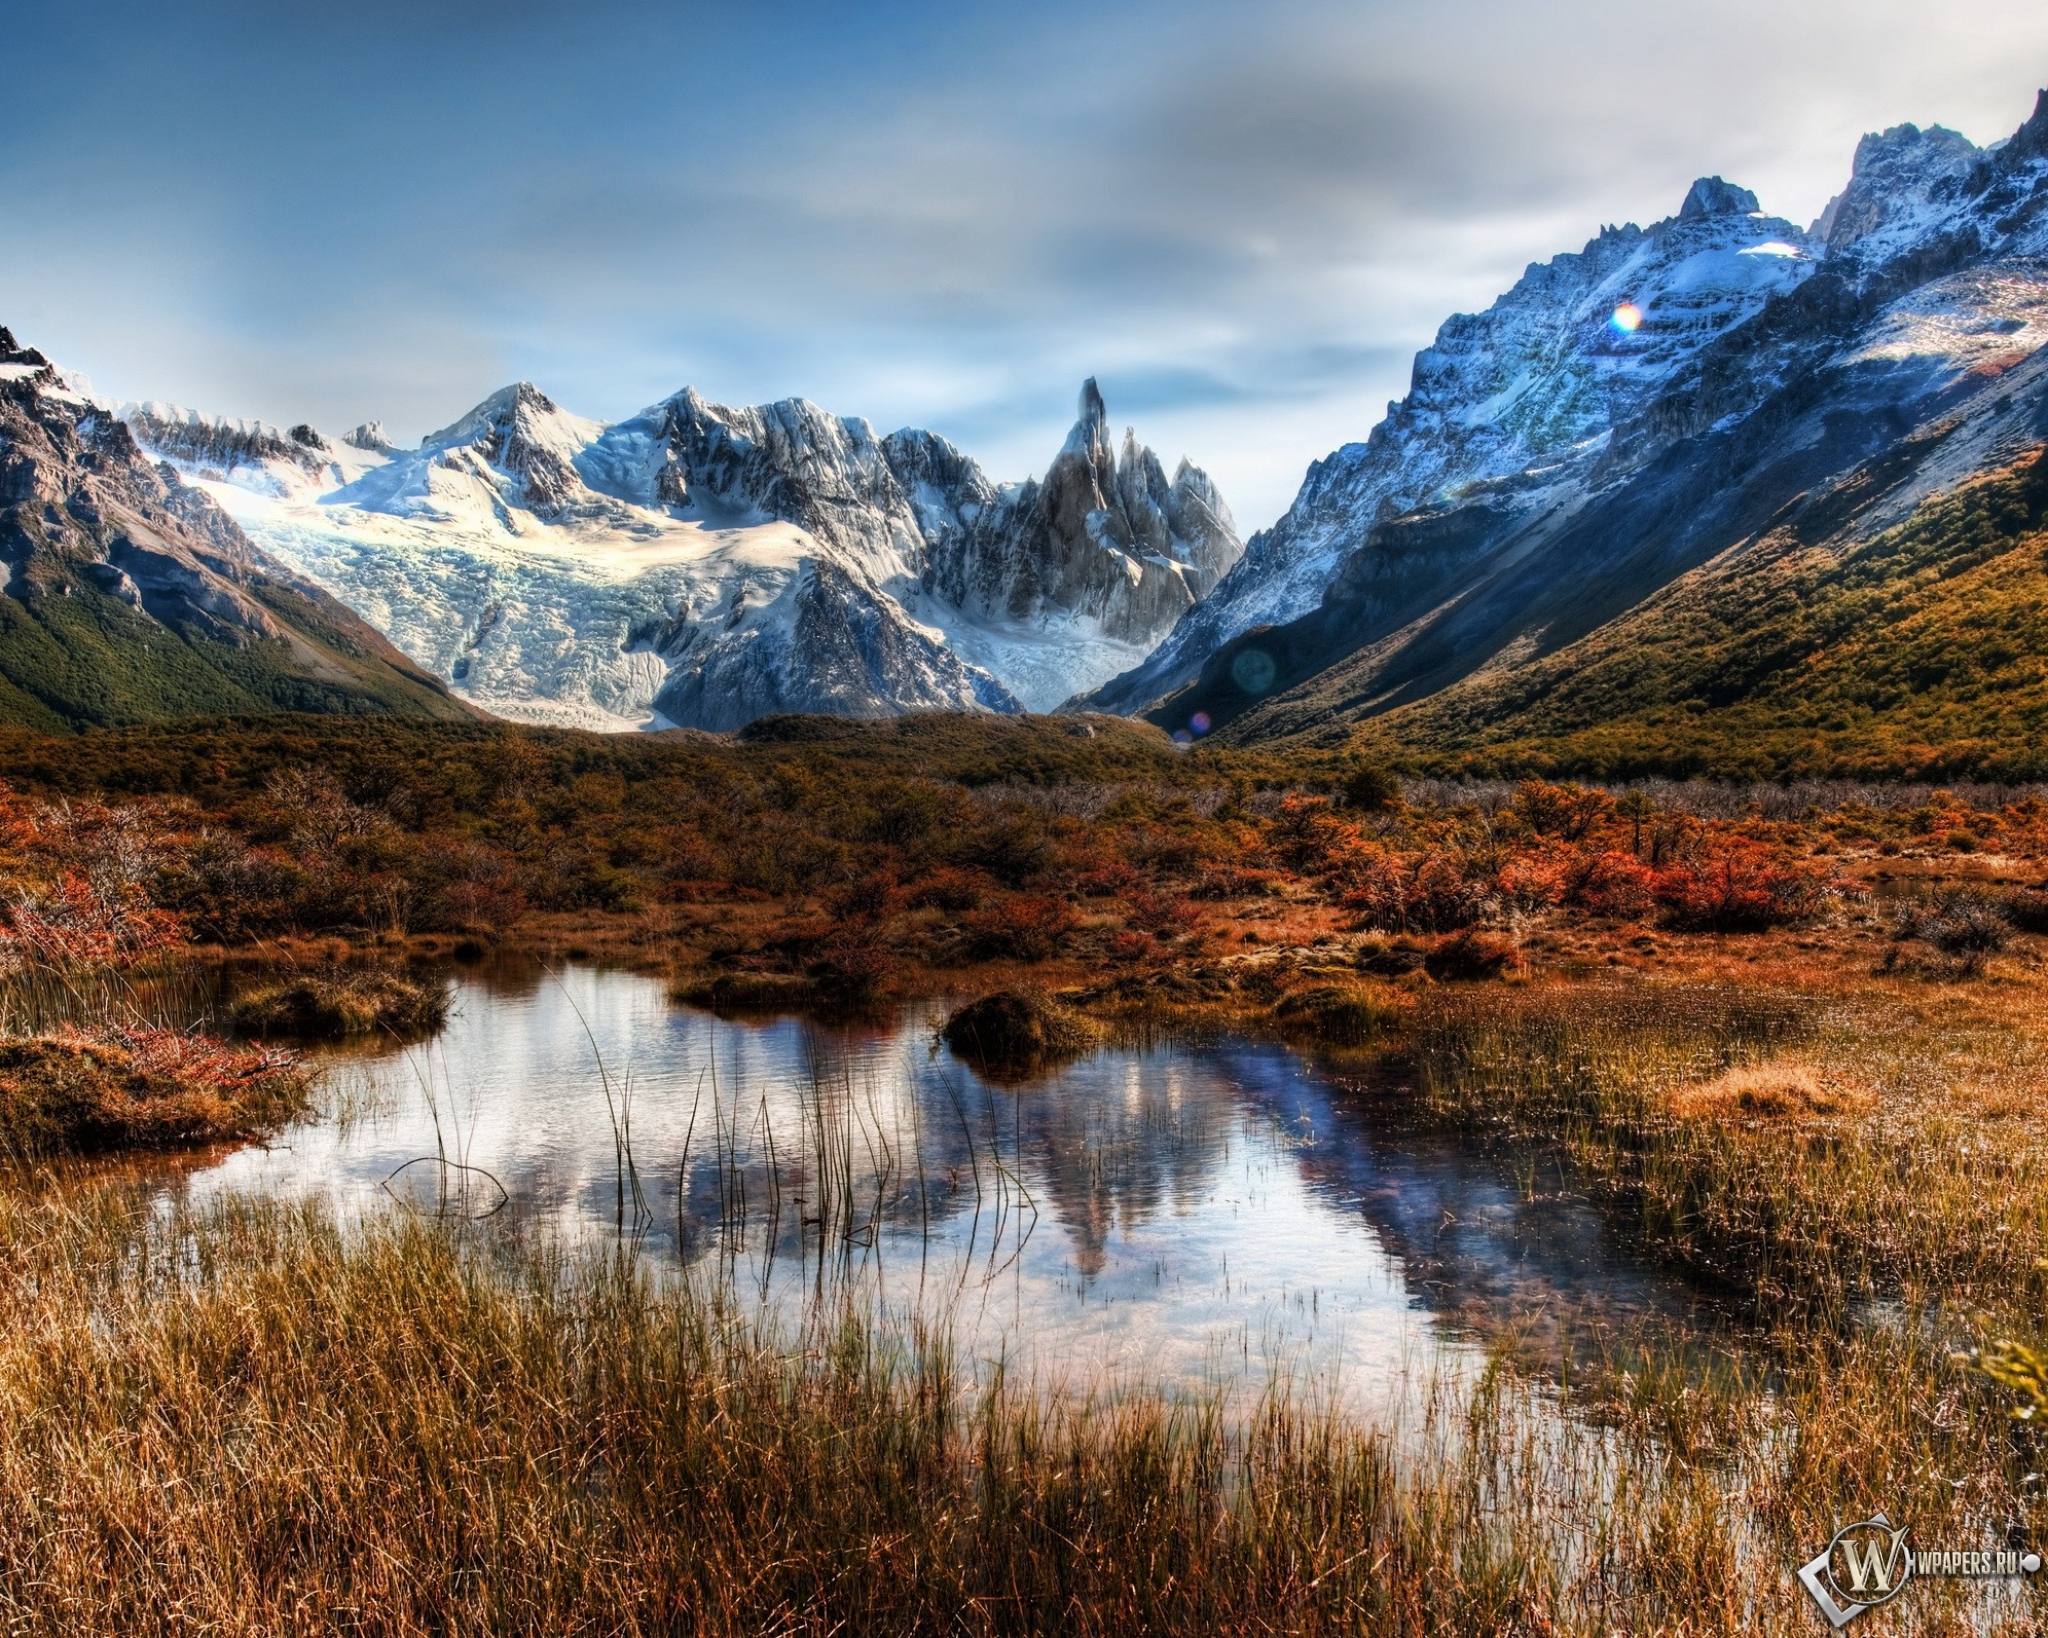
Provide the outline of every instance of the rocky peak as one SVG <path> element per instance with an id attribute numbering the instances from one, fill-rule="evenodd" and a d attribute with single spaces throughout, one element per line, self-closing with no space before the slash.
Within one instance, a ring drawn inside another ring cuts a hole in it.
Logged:
<path id="1" fill-rule="evenodd" d="M 21 348 L 10 330 L 0 325 L 0 362 L 15 364 L 32 364 L 39 367 L 47 365 L 49 361 L 39 350 L 31 348 Z"/>
<path id="2" fill-rule="evenodd" d="M 2048 88 L 2038 92 L 2036 106 L 2031 116 L 2001 149 L 2001 156 L 2009 162 L 2048 158 Z"/>
<path id="3" fill-rule="evenodd" d="M 613 429 L 606 437 L 619 455 L 594 450 L 587 467 L 633 468 L 631 484 L 652 502 L 718 527 L 743 527 L 775 520 L 791 523 L 850 556 L 880 583 L 917 574 L 923 566 L 924 544 L 918 517 L 890 465 L 884 445 L 866 419 L 837 417 L 804 398 L 748 407 L 723 406 L 688 388 Z"/>
<path id="4" fill-rule="evenodd" d="M 1077 459 L 1091 472 L 1096 489 L 1105 495 L 1114 489 L 1117 459 L 1115 447 L 1109 429 L 1105 403 L 1094 378 L 1090 377 L 1084 383 L 1078 398 L 1077 419 L 1062 447 L 1059 461 Z M 1054 480 L 1050 470 L 1046 481 L 1050 485 Z"/>
<path id="5" fill-rule="evenodd" d="M 1157 454 L 1127 429 L 1119 449 L 1111 437 L 1106 405 L 1096 380 L 1089 378 L 1079 394 L 1077 419 L 1042 480 L 1002 493 L 1000 505 L 985 508 L 959 538 L 935 544 L 925 584 L 976 617 L 1041 622 L 1078 615 L 1094 621 L 1107 639 L 1123 644 L 1150 644 L 1226 572 L 1242 550 L 1229 513 L 1204 472 L 1183 459 L 1171 483 Z"/>
<path id="6" fill-rule="evenodd" d="M 1837 255 L 1870 241 L 1887 241 L 1899 231 L 1909 232 L 1932 209 L 1938 196 L 1967 179 L 1981 153 L 1966 137 L 1938 125 L 1923 129 L 1909 123 L 1864 136 L 1858 143 L 1849 186 L 1831 202 L 1814 229 L 1824 238 L 1829 255 Z"/>
<path id="7" fill-rule="evenodd" d="M 1755 214 L 1761 209 L 1757 196 L 1750 190 L 1728 183 L 1717 175 L 1695 180 L 1679 211 L 1680 221 L 1692 221 L 1714 216 Z"/>
<path id="8" fill-rule="evenodd" d="M 364 422 L 342 436 L 342 442 L 351 447 L 371 453 L 393 453 L 396 447 L 389 438 L 381 421 L 372 420 Z"/>
<path id="9" fill-rule="evenodd" d="M 1104 433 L 1107 425 L 1106 406 L 1095 377 L 1089 377 L 1084 382 L 1077 399 L 1077 421 L 1069 436 L 1068 447 L 1078 447 L 1092 441 L 1099 434 Z"/>
<path id="10" fill-rule="evenodd" d="M 262 421 L 234 420 L 203 414 L 183 407 L 153 402 L 119 404 L 114 412 L 138 442 L 158 456 L 188 465 L 207 477 L 226 479 L 239 467 L 260 467 L 271 461 L 285 461 L 307 472 L 319 469 L 325 444 L 310 427 L 295 428 L 290 435 Z M 299 432 L 309 433 L 315 442 L 298 437 Z"/>
<path id="11" fill-rule="evenodd" d="M 55 382 L 57 372 L 43 353 L 33 348 L 21 348 L 9 330 L 0 326 L 0 388 L 21 387 L 31 392 Z"/>
<path id="12" fill-rule="evenodd" d="M 575 457 L 602 428 L 565 412 L 532 383 L 521 380 L 490 395 L 457 422 L 426 438 L 422 448 L 439 453 L 441 461 L 459 466 L 473 449 L 489 465 L 518 481 L 532 510 L 543 515 L 557 514 L 573 503 L 591 500 L 574 465 Z"/>

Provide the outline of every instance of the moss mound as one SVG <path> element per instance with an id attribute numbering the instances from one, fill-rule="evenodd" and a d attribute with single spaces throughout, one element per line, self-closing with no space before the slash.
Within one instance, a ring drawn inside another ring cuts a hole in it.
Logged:
<path id="1" fill-rule="evenodd" d="M 1385 993 L 1360 984 L 1326 984 L 1290 993 L 1276 1002 L 1273 1011 L 1274 1024 L 1287 1036 L 1335 1046 L 1364 1046 L 1397 1028 L 1403 1016 L 1400 1006 Z"/>
<path id="2" fill-rule="evenodd" d="M 436 1030 L 446 1019 L 448 1003 L 444 987 L 420 984 L 383 970 L 306 975 L 254 990 L 233 1003 L 230 1015 L 237 1030 L 247 1035 L 291 1037 L 301 1039 L 339 1039 L 376 1033 L 408 1035 Z"/>
<path id="3" fill-rule="evenodd" d="M 824 998 L 819 985 L 806 975 L 774 972 L 738 971 L 694 978 L 674 984 L 670 993 L 673 1000 L 723 1014 L 748 1015 L 810 1010 Z"/>
<path id="4" fill-rule="evenodd" d="M 1001 1079 L 1026 1074 L 1085 1052 L 1097 1040 L 1095 1026 L 1064 1008 L 1041 998 L 1010 991 L 998 991 L 973 1001 L 950 1015 L 939 1033 L 956 1054 L 979 1072 Z"/>
<path id="5" fill-rule="evenodd" d="M 0 1152 L 19 1159 L 135 1148 L 171 1148 L 245 1136 L 290 1114 L 302 1101 L 308 1080 L 295 1061 L 279 1053 L 242 1051 L 207 1037 L 160 1030 L 139 1030 L 99 1037 L 66 1035 L 0 1040 Z"/>

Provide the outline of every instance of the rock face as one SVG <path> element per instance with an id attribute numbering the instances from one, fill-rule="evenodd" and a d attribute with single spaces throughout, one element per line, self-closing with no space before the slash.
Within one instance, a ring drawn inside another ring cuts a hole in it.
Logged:
<path id="1" fill-rule="evenodd" d="M 393 711 L 450 717 L 469 714 L 437 684 L 333 599 L 258 550 L 206 495 L 142 454 L 127 424 L 69 388 L 45 357 L 0 328 L 0 547 L 9 575 L 0 607 L 0 720 L 46 728 L 110 725 L 204 712 L 268 710 Z M 163 437 L 214 457 L 226 450 L 298 466 L 307 446 L 271 429 L 194 424 L 170 417 L 155 423 Z"/>
<path id="2" fill-rule="evenodd" d="M 1185 463 L 1169 484 L 1157 457 L 1127 434 L 1121 461 L 1112 454 L 1100 394 L 1088 383 L 1081 420 L 1043 482 L 999 488 L 943 437 L 913 428 L 879 438 L 865 421 L 834 416 L 803 400 L 730 409 L 687 389 L 614 426 L 572 416 L 527 382 L 503 389 L 413 451 L 395 451 L 374 424 L 336 440 L 212 420 L 151 404 L 123 410 L 135 435 L 232 508 L 256 538 L 351 604 L 460 692 L 502 715 L 599 727 L 679 725 L 726 730 L 767 712 L 814 711 L 870 716 L 920 709 L 1046 709 L 1133 663 L 1220 575 L 1240 550 L 1226 509 L 1203 473 Z"/>
<path id="3" fill-rule="evenodd" d="M 1205 474 L 1183 459 L 1170 485 L 1157 456 L 1127 429 L 1120 456 L 1111 440 L 1104 403 L 1093 378 L 1081 390 L 1078 421 L 1044 479 L 994 497 L 971 492 L 975 515 L 935 536 L 924 583 L 959 608 L 998 622 L 1044 620 L 1047 616 L 1078 615 L 1091 619 L 1113 640 L 1143 646 L 1154 643 L 1221 578 L 1242 551 L 1231 517 Z"/>
<path id="4" fill-rule="evenodd" d="M 1696 183 L 1677 215 L 1648 229 L 1607 229 L 1581 252 L 1534 268 L 1485 315 L 1452 318 L 1416 361 L 1412 389 L 1368 438 L 1315 464 L 1291 509 L 1144 664 L 1089 700 L 1186 728 L 1198 713 L 1234 739 L 1312 732 L 1406 708 L 1466 678 L 1511 675 L 1553 656 L 1723 554 L 1749 549 L 1792 502 L 1850 484 L 1860 531 L 1883 527 L 1935 491 L 2002 463 L 2048 433 L 2029 362 L 2048 333 L 2048 95 L 2041 106 L 2013 140 L 1982 151 L 1950 132 L 1903 126 L 1863 140 L 1849 187 L 1810 231 L 1753 213 L 1751 196 L 1715 177 Z"/>
<path id="5" fill-rule="evenodd" d="M 224 470 L 238 466 L 258 466 L 273 460 L 293 464 L 310 474 L 319 472 L 326 443 L 309 427 L 295 428 L 290 434 L 254 421 L 226 421 L 201 416 L 178 407 L 153 402 L 119 406 L 120 415 L 136 439 L 160 458 L 175 460 L 184 465 Z"/>

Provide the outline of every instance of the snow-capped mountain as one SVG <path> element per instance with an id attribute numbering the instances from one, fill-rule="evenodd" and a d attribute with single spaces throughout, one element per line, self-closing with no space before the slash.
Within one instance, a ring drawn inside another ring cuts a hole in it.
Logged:
<path id="1" fill-rule="evenodd" d="M 1123 463 L 1111 459 L 1100 394 L 1088 383 L 1081 422 L 1042 483 L 998 487 L 945 439 L 913 429 L 878 438 L 866 421 L 836 417 L 803 400 L 732 409 L 687 390 L 613 426 L 573 416 L 526 382 L 503 389 L 413 450 L 395 450 L 374 423 L 334 440 L 305 425 L 286 432 L 145 403 L 120 408 L 136 439 L 214 495 L 262 543 L 351 605 L 470 700 L 517 719 L 606 728 L 674 724 L 724 730 L 776 710 L 878 715 L 917 709 L 1045 709 L 1135 663 L 1240 550 L 1226 509 L 1201 471 L 1186 464 L 1169 485 L 1156 457 L 1127 437 Z"/>
<path id="2" fill-rule="evenodd" d="M 1087 702 L 1095 708 L 1131 712 L 1189 679 L 1216 648 L 1252 626 L 1286 623 L 1319 605 L 1344 558 L 1372 524 L 1512 475 L 1530 474 L 1555 495 L 1584 489 L 1601 463 L 1607 439 L 1710 344 L 1812 274 L 1822 247 L 1804 228 L 1761 213 L 1755 195 L 1713 176 L 1694 183 L 1676 215 L 1649 227 L 1607 227 L 1580 251 L 1529 267 L 1517 285 L 1481 315 L 1453 315 L 1414 362 L 1411 389 L 1367 438 L 1312 464 L 1298 497 L 1276 525 L 1255 535 L 1218 589 L 1188 614 L 1142 665 L 1099 690 Z"/>
<path id="3" fill-rule="evenodd" d="M 1848 552 L 1938 494 L 2031 455 L 2048 427 L 2048 92 L 2014 137 L 1981 150 L 1951 131 L 1900 126 L 1862 140 L 1849 186 L 1809 231 L 1756 214 L 1754 198 L 1714 178 L 1695 185 L 1679 215 L 1646 230 L 1608 230 L 1580 253 L 1533 269 L 1485 315 L 1453 318 L 1416 362 L 1413 389 L 1369 437 L 1315 465 L 1293 507 L 1143 666 L 1093 695 L 1097 707 L 1140 708 L 1167 726 L 1215 726 L 1237 739 L 1298 732 L 1491 689 L 1505 700 L 1530 676 L 1556 696 L 1573 645 L 1661 596 L 1682 578 L 1712 572 L 1780 537 L 1796 514 L 1802 543 Z M 1450 704 L 1430 719 L 1455 739 Z"/>

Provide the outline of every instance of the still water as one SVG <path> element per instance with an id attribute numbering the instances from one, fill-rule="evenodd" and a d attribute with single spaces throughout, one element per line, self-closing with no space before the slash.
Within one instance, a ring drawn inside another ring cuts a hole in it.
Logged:
<path id="1" fill-rule="evenodd" d="M 1343 1083 L 1282 1046 L 1240 1040 L 1110 1048 L 1022 1086 L 990 1085 L 934 1040 L 940 1009 L 917 1007 L 879 1025 L 730 1021 L 671 1004 L 660 981 L 631 973 L 510 960 L 453 974 L 452 1018 L 432 1042 L 330 1057 L 315 1112 L 264 1146 L 243 1148 L 166 1186 L 201 1200 L 228 1192 L 324 1197 L 340 1211 L 444 1211 L 539 1229 L 571 1244 L 624 1241 L 653 1264 L 717 1272 L 764 1306 L 788 1306 L 852 1288 L 896 1313 L 945 1322 L 963 1356 L 1053 1384 L 1121 1379 L 1193 1385 L 1291 1372 L 1350 1402 L 1386 1405 L 1428 1379 L 1464 1375 L 1495 1346 L 1542 1358 L 1649 1338 L 1698 1341 L 1716 1328 L 1681 1284 L 1644 1270 L 1593 1209 L 1531 1159 L 1504 1159 L 1401 1123 L 1392 1101 Z"/>

